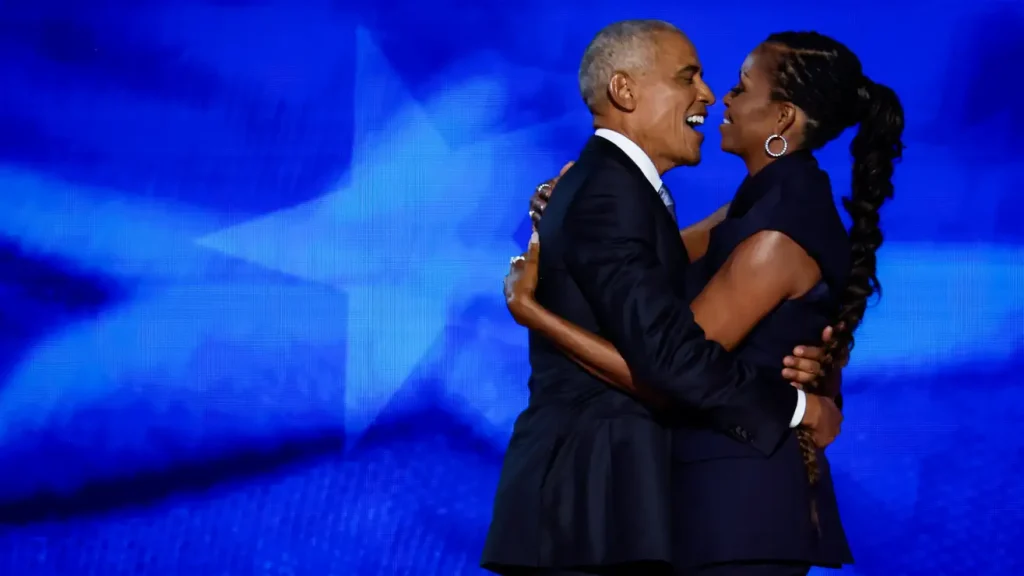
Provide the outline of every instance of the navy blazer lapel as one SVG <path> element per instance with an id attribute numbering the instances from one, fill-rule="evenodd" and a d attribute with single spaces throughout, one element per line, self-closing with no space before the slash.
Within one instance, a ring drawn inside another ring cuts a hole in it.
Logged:
<path id="1" fill-rule="evenodd" d="M 670 228 L 678 230 L 678 224 L 664 204 L 658 192 L 651 184 L 644 173 L 628 155 L 613 143 L 606 139 L 595 135 L 590 138 L 580 156 L 579 163 L 590 162 L 611 161 L 630 173 L 638 182 L 638 187 L 647 193 L 649 201 L 653 201 L 663 214 L 657 218 L 667 221 Z"/>

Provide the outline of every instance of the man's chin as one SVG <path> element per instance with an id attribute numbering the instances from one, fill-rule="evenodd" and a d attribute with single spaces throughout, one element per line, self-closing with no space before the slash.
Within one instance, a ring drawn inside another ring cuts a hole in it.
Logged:
<path id="1" fill-rule="evenodd" d="M 702 156 L 699 148 L 694 152 L 688 153 L 680 158 L 677 165 L 679 167 L 691 167 L 696 166 L 700 163 Z"/>
<path id="2" fill-rule="evenodd" d="M 680 156 L 679 166 L 695 166 L 700 163 L 702 155 L 701 148 L 704 138 L 703 134 L 689 127 L 690 134 L 686 134 L 686 150 Z"/>

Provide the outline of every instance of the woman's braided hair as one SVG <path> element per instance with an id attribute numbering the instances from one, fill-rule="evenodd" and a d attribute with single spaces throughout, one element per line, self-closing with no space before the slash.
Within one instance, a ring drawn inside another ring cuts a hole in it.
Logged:
<path id="1" fill-rule="evenodd" d="M 843 204 L 852 219 L 849 235 L 851 244 L 851 270 L 847 285 L 841 297 L 829 351 L 833 359 L 845 358 L 854 347 L 854 333 L 860 324 L 870 297 L 881 294 L 881 286 L 877 277 L 876 254 L 884 239 L 879 225 L 879 209 L 886 200 L 893 197 L 892 177 L 895 162 L 902 157 L 904 120 L 903 108 L 895 92 L 888 87 L 873 82 L 864 75 L 860 60 L 849 48 L 832 38 L 815 32 L 784 32 L 770 35 L 765 43 L 777 58 L 777 68 L 773 77 L 772 99 L 791 102 L 807 115 L 803 148 L 816 150 L 835 139 L 849 127 L 860 124 L 850 147 L 853 163 L 851 195 L 843 199 Z M 799 430 L 798 438 L 813 495 L 820 478 L 817 450 L 809 431 Z M 811 519 L 818 526 L 816 500 L 811 496 Z M 840 391 L 828 391 L 842 407 Z"/>

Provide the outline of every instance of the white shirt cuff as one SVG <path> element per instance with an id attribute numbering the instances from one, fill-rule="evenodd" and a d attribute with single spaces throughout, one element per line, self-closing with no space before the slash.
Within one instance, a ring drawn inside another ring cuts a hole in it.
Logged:
<path id="1" fill-rule="evenodd" d="M 805 415 L 807 404 L 806 394 L 803 390 L 797 389 L 798 395 L 796 407 L 790 423 L 790 428 L 795 428 L 800 425 Z"/>

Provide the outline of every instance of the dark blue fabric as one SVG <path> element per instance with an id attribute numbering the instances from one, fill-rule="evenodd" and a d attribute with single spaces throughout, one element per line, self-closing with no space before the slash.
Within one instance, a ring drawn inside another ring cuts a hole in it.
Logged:
<path id="1" fill-rule="evenodd" d="M 796 404 L 796 392 L 778 379 L 780 356 L 771 370 L 738 363 L 719 345 L 707 341 L 690 313 L 685 291 L 689 261 L 673 220 L 654 189 L 624 153 L 603 139 L 593 137 L 574 167 L 563 176 L 540 225 L 541 255 L 537 300 L 550 311 L 615 343 L 638 379 L 693 410 L 710 415 L 708 425 L 720 430 L 739 431 L 753 453 L 771 453 L 783 438 Z M 483 556 L 483 566 L 498 572 L 521 566 L 573 568 L 672 560 L 672 492 L 679 487 L 671 482 L 671 431 L 667 420 L 585 372 L 538 334 L 530 334 L 531 400 L 515 424 L 495 499 L 494 513 Z M 636 573 L 653 574 L 649 565 Z M 761 385 L 768 380 L 777 381 L 775 387 Z"/>
<path id="2" fill-rule="evenodd" d="M 821 528 L 820 536 L 810 519 L 810 489 L 795 434 L 788 434 L 780 448 L 768 457 L 729 437 L 704 428 L 682 426 L 676 429 L 674 483 L 674 537 L 680 564 L 689 566 L 738 561 L 795 562 L 833 566 L 853 561 L 840 520 L 827 459 L 819 453 L 823 476 L 815 492 Z M 809 153 L 799 152 L 776 161 L 740 186 L 725 220 L 713 230 L 706 255 L 692 265 L 687 279 L 692 297 L 709 281 L 741 242 L 762 230 L 781 231 L 802 246 L 817 262 L 823 273 L 823 281 L 803 297 L 785 302 L 764 318 L 734 352 L 739 359 L 768 367 L 774 366 L 797 345 L 818 342 L 823 329 L 832 321 L 849 271 L 850 251 L 848 237 L 833 200 L 829 179 Z"/>

